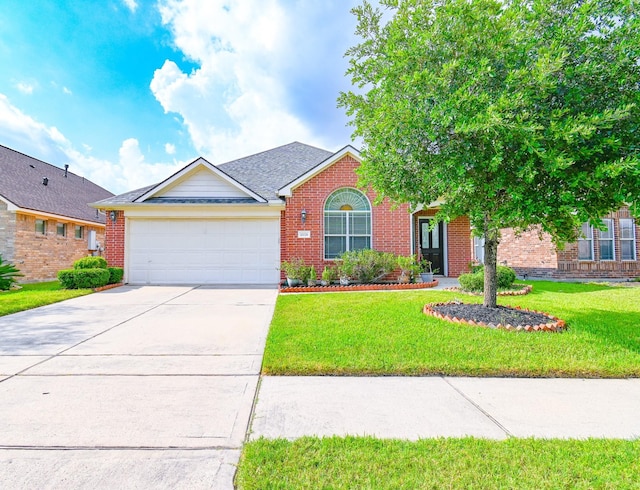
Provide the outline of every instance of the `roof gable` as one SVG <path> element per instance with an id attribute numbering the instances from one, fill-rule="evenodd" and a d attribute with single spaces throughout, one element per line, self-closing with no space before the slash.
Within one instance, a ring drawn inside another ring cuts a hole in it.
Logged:
<path id="1" fill-rule="evenodd" d="M 358 161 L 361 161 L 360 152 L 351 146 L 348 145 L 307 171 L 278 190 L 278 195 L 284 197 L 291 197 L 294 189 L 303 184 L 339 161 L 347 155 L 351 156 Z"/>
<path id="2" fill-rule="evenodd" d="M 13 204 L 16 208 L 79 220 L 100 223 L 105 223 L 104 215 L 97 215 L 96 210 L 87 204 L 113 196 L 112 193 L 85 178 L 71 172 L 0 145 L 0 195 L 4 200 Z"/>
<path id="3" fill-rule="evenodd" d="M 151 188 L 133 201 L 138 203 L 145 202 L 196 202 L 200 201 L 213 202 L 232 202 L 237 201 L 266 202 L 266 200 L 204 159 L 200 157 L 161 183 Z"/>

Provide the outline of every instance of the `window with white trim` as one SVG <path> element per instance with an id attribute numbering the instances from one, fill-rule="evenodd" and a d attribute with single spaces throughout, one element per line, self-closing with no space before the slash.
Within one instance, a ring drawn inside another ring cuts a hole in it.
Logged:
<path id="1" fill-rule="evenodd" d="M 619 219 L 620 231 L 620 246 L 621 260 L 636 260 L 636 243 L 635 224 L 634 219 L 629 218 Z"/>
<path id="2" fill-rule="evenodd" d="M 75 238 L 80 239 L 84 238 L 84 226 L 79 225 L 75 225 L 74 230 L 74 234 Z"/>
<path id="3" fill-rule="evenodd" d="M 607 229 L 599 230 L 599 258 L 603 261 L 611 261 L 615 260 L 614 233 L 614 225 L 612 219 L 603 219 L 602 222 Z"/>
<path id="4" fill-rule="evenodd" d="M 66 235 L 66 224 L 62 223 L 57 223 L 56 228 L 56 232 L 57 236 L 61 237 L 65 237 Z"/>
<path id="5" fill-rule="evenodd" d="M 358 190 L 350 188 L 344 188 L 336 191 L 330 195 L 325 204 L 324 211 L 324 253 L 325 259 L 337 259 L 343 252 L 371 248 L 371 206 L 366 196 Z"/>
<path id="6" fill-rule="evenodd" d="M 593 260 L 594 255 L 593 250 L 593 227 L 587 223 L 583 223 L 581 229 L 581 233 L 578 239 L 578 260 Z"/>

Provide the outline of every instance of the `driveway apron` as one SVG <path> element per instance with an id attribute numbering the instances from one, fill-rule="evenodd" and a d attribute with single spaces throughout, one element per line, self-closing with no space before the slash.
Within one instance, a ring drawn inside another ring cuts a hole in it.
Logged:
<path id="1" fill-rule="evenodd" d="M 123 286 L 115 289 L 0 318 L 0 487 L 11 488 L 230 488 L 256 393 L 264 345 L 278 290 L 253 288 Z"/>

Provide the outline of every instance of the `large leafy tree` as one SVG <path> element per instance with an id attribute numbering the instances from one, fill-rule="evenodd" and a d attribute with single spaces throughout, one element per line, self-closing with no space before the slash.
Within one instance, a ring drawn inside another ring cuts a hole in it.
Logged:
<path id="1" fill-rule="evenodd" d="M 361 181 L 390 199 L 417 204 L 443 201 L 436 219 L 449 220 L 466 214 L 476 234 L 485 236 L 485 307 L 496 307 L 496 258 L 501 228 L 512 227 L 521 231 L 538 224 L 559 245 L 576 239 L 581 222 L 599 223 L 599 218 L 627 203 L 637 212 L 640 189 L 640 22 L 636 0 L 379 0 L 385 11 L 366 2 L 353 10 L 358 19 L 357 34 L 362 41 L 347 51 L 354 91 L 340 94 L 339 105 L 345 107 L 355 129 L 354 136 L 363 138 Z"/>

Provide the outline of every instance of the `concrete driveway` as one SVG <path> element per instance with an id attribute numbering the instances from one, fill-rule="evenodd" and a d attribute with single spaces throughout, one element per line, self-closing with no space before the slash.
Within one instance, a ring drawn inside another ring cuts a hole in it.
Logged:
<path id="1" fill-rule="evenodd" d="M 264 344 L 277 294 L 277 289 L 194 287 L 123 287 L 0 318 L 0 487 L 11 488 L 230 488 L 256 393 Z"/>

